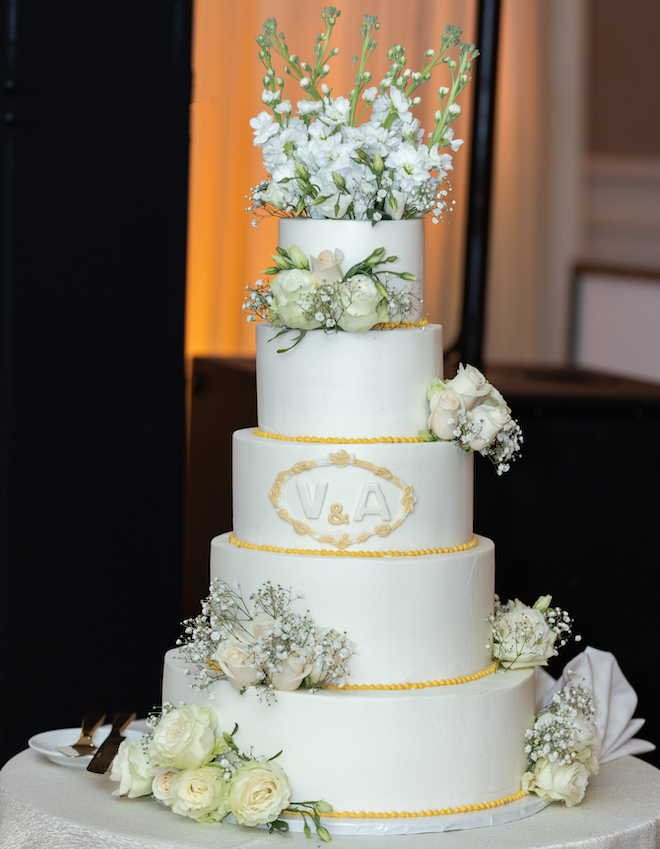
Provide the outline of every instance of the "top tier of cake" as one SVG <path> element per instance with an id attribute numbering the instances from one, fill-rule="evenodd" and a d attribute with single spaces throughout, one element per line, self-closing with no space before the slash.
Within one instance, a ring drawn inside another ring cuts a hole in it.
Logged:
<path id="1" fill-rule="evenodd" d="M 299 331 L 294 330 L 275 338 L 281 329 L 262 324 L 256 327 L 257 364 L 258 424 L 261 430 L 283 436 L 349 439 L 376 438 L 410 438 L 427 428 L 428 416 L 427 389 L 434 377 L 442 378 L 442 328 L 438 325 L 375 330 L 364 333 L 315 331 L 307 333 L 301 344 L 291 347 Z M 307 257 L 318 256 L 323 250 L 341 250 L 345 257 L 341 267 L 344 272 L 380 247 L 400 259 L 389 267 L 401 272 L 408 271 L 417 277 L 414 287 L 418 307 L 409 318 L 413 322 L 422 318 L 424 241 L 423 221 L 385 221 L 373 226 L 368 222 L 344 221 L 323 221 L 290 218 L 280 221 L 279 244 L 287 248 L 296 244 Z M 408 285 L 391 277 L 387 286 Z"/>

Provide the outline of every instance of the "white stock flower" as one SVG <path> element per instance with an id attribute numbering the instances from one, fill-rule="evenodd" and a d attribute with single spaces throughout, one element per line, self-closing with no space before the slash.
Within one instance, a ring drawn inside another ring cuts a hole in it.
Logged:
<path id="1" fill-rule="evenodd" d="M 297 108 L 300 115 L 307 116 L 316 116 L 320 114 L 323 108 L 321 101 L 314 101 L 302 100 L 297 102 Z"/>
<path id="2" fill-rule="evenodd" d="M 536 793 L 540 798 L 565 802 L 567 807 L 572 807 L 580 802 L 584 797 L 589 775 L 589 769 L 579 761 L 560 765 L 557 761 L 551 762 L 547 757 L 541 757 L 536 763 L 532 772 L 527 772 L 523 775 L 522 784 L 523 791 Z"/>
<path id="3" fill-rule="evenodd" d="M 215 732 L 218 723 L 216 711 L 211 708 L 204 708 L 191 704 L 182 706 L 163 715 L 156 726 L 149 748 L 149 754 L 154 766 L 182 769 L 194 768 L 209 763 L 215 755 L 215 747 L 216 743 Z"/>
<path id="4" fill-rule="evenodd" d="M 313 664 L 300 661 L 296 655 L 289 655 L 286 659 L 280 662 L 281 670 L 272 672 L 270 678 L 274 688 L 281 691 L 292 691 L 298 689 L 301 685 L 303 680 L 312 670 Z"/>
<path id="5" fill-rule="evenodd" d="M 174 800 L 171 790 L 171 784 L 173 779 L 179 774 L 179 770 L 167 768 L 152 769 L 153 778 L 152 789 L 153 796 L 159 801 L 170 808 Z"/>
<path id="6" fill-rule="evenodd" d="M 273 822 L 290 803 L 291 793 L 287 777 L 281 767 L 272 761 L 264 763 L 249 760 L 235 772 L 230 781 L 227 802 L 228 808 L 235 815 L 237 823 L 250 826 Z"/>
<path id="7" fill-rule="evenodd" d="M 469 447 L 476 451 L 482 451 L 488 448 L 494 441 L 498 433 L 507 428 L 511 421 L 511 413 L 505 405 L 497 406 L 491 406 L 484 403 L 473 408 L 471 412 L 473 421 L 481 424 L 480 434 L 469 442 Z"/>
<path id="8" fill-rule="evenodd" d="M 173 798 L 172 807 L 173 812 L 196 820 L 209 821 L 217 821 L 223 819 L 229 812 L 224 800 L 226 794 L 227 784 L 223 776 L 224 768 L 212 765 L 192 769 L 187 769 L 178 774 L 170 783 L 170 792 Z"/>
<path id="9" fill-rule="evenodd" d="M 367 88 L 362 92 L 362 96 L 366 103 L 369 105 L 373 103 L 378 93 L 378 87 L 372 86 Z"/>
<path id="10" fill-rule="evenodd" d="M 548 659 L 557 654 L 554 644 L 558 633 L 549 626 L 542 612 L 529 607 L 517 599 L 508 603 L 509 610 L 498 613 L 493 624 L 493 640 L 492 650 L 493 658 L 511 669 L 546 665 Z"/>
<path id="11" fill-rule="evenodd" d="M 325 250 L 320 253 L 318 257 L 310 256 L 311 268 L 314 275 L 321 283 L 328 283 L 333 284 L 339 279 L 343 278 L 343 273 L 341 267 L 341 263 L 344 258 L 343 252 L 336 248 L 334 253 L 329 250 Z"/>
<path id="12" fill-rule="evenodd" d="M 429 180 L 429 173 L 417 148 L 412 143 L 404 142 L 389 154 L 385 160 L 385 166 L 392 169 L 395 182 L 404 193 L 408 193 Z"/>
<path id="13" fill-rule="evenodd" d="M 388 321 L 389 317 L 385 298 L 370 278 L 362 274 L 357 274 L 352 277 L 339 288 L 338 295 L 339 303 L 342 309 L 338 324 L 343 330 L 353 332 L 365 332 L 371 329 L 375 324 Z"/>
<path id="14" fill-rule="evenodd" d="M 271 305 L 271 316 L 274 322 L 291 328 L 307 330 L 320 327 L 320 323 L 312 317 L 307 316 L 300 302 L 305 296 L 314 292 L 319 286 L 319 282 L 310 271 L 294 268 L 280 272 L 271 280 L 270 288 L 273 299 Z"/>
<path id="15" fill-rule="evenodd" d="M 450 389 L 444 389 L 434 394 L 430 399 L 430 414 L 428 422 L 428 428 L 440 440 L 452 440 L 457 426 L 457 417 L 460 412 L 465 410 L 465 404 L 461 395 Z"/>
<path id="16" fill-rule="evenodd" d="M 211 657 L 212 661 L 217 664 L 235 689 L 241 690 L 257 683 L 261 678 L 259 671 L 251 665 L 255 662 L 255 655 L 253 651 L 247 651 L 247 645 L 238 639 L 230 638 L 220 642 Z"/>
<path id="17" fill-rule="evenodd" d="M 263 111 L 249 121 L 250 125 L 254 131 L 254 137 L 253 146 L 262 146 L 268 139 L 277 134 L 280 128 L 278 123 L 274 119 L 270 112 Z"/>
<path id="18" fill-rule="evenodd" d="M 330 96 L 326 96 L 323 101 L 324 106 L 323 111 L 320 116 L 320 120 L 324 121 L 329 124 L 347 124 L 349 119 L 351 105 L 349 100 L 345 97 L 341 96 L 333 100 Z"/>
<path id="19" fill-rule="evenodd" d="M 110 779 L 119 783 L 119 788 L 114 791 L 112 795 L 119 796 L 128 795 L 129 798 L 135 798 L 151 794 L 153 777 L 150 772 L 151 764 L 148 756 L 143 747 L 142 740 L 132 740 L 124 739 L 119 748 L 111 766 Z"/>
<path id="20" fill-rule="evenodd" d="M 453 390 L 461 395 L 464 401 L 466 410 L 471 410 L 477 403 L 478 399 L 485 399 L 491 391 L 491 385 L 480 371 L 475 367 L 470 365 L 466 366 L 460 364 L 456 376 L 448 382 Z"/>

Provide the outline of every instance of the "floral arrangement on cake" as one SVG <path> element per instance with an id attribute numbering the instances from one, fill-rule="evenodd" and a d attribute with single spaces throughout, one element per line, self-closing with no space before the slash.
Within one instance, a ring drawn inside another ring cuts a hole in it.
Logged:
<path id="1" fill-rule="evenodd" d="M 166 703 L 161 713 L 150 716 L 148 723 L 150 730 L 142 739 L 122 742 L 111 766 L 110 779 L 120 784 L 112 795 L 134 798 L 150 796 L 179 815 L 189 817 L 199 822 L 219 822 L 232 813 L 238 824 L 249 826 L 267 825 L 270 830 L 288 831 L 289 825 L 278 817 L 283 813 L 296 813 L 303 817 L 305 834 L 310 839 L 309 817 L 322 841 L 330 841 L 330 835 L 320 823 L 320 814 L 332 812 L 332 807 L 325 801 L 293 802 L 287 775 L 275 760 L 281 753 L 269 759 L 254 756 L 252 752 L 239 749 L 234 740 L 238 727 L 233 728 L 232 734 L 218 730 L 218 718 L 215 710 L 191 704 L 178 707 Z"/>
<path id="2" fill-rule="evenodd" d="M 437 221 L 447 208 L 447 190 L 442 188 L 453 159 L 444 149 L 458 150 L 463 141 L 454 138 L 452 123 L 462 110 L 456 101 L 468 83 L 472 62 L 479 54 L 474 45 L 461 42 L 461 29 L 449 25 L 442 36 L 440 50 L 427 49 L 416 72 L 406 67 L 405 47 L 395 44 L 387 53 L 389 68 L 378 86 L 370 85 L 373 76 L 367 68 L 368 58 L 377 46 L 374 36 L 379 27 L 377 16 L 365 15 L 361 28 L 362 45 L 360 54 L 353 57 L 355 69 L 354 86 L 347 97 L 335 97 L 325 81 L 330 71 L 329 62 L 340 50 L 330 47 L 332 32 L 342 12 L 330 5 L 321 13 L 325 29 L 316 38 L 313 62 L 302 61 L 298 54 L 290 51 L 283 32 L 279 32 L 275 18 L 267 19 L 258 38 L 259 58 L 264 67 L 262 102 L 267 108 L 249 122 L 254 132 L 254 145 L 262 148 L 264 166 L 271 177 L 252 189 L 249 210 L 254 213 L 373 221 L 419 217 L 431 212 Z M 452 85 L 437 88 L 440 105 L 434 116 L 436 126 L 427 134 L 411 111 L 422 102 L 417 89 L 430 81 L 434 69 L 446 64 Z M 305 97 L 294 104 L 284 97 L 285 80 L 272 64 L 279 57 L 285 76 L 296 82 Z"/>
<path id="3" fill-rule="evenodd" d="M 270 321 L 273 326 L 302 331 L 294 343 L 298 344 L 308 330 L 321 328 L 327 332 L 336 331 L 365 332 L 380 324 L 392 321 L 403 324 L 417 300 L 408 288 L 393 289 L 387 279 L 383 281 L 378 267 L 396 262 L 397 256 L 387 256 L 385 248 L 378 248 L 364 260 L 354 265 L 344 274 L 341 267 L 344 256 L 341 250 L 326 250 L 308 260 L 304 253 L 295 245 L 285 249 L 278 246 L 276 255 L 272 255 L 275 265 L 262 273 L 277 275 L 269 282 L 257 281 L 254 287 L 246 286 L 249 292 L 243 305 L 243 312 L 248 314 L 247 321 L 259 320 Z M 387 276 L 407 281 L 416 279 L 412 274 L 387 270 Z"/>
<path id="4" fill-rule="evenodd" d="M 509 470 L 511 462 L 519 456 L 523 439 L 521 427 L 511 416 L 511 410 L 499 391 L 489 383 L 483 374 L 473 366 L 460 364 L 457 374 L 452 380 L 433 379 L 427 393 L 430 404 L 430 412 L 427 431 L 420 431 L 419 436 L 426 441 L 451 441 L 465 451 L 476 451 L 490 459 L 499 475 Z"/>
<path id="5" fill-rule="evenodd" d="M 248 687 L 255 687 L 259 695 L 269 701 L 274 699 L 276 690 L 292 691 L 302 687 L 317 691 L 331 685 L 341 687 L 345 682 L 348 661 L 355 652 L 355 647 L 345 634 L 330 628 L 319 628 L 309 612 L 302 614 L 291 609 L 292 602 L 303 597 L 299 594 L 267 582 L 259 590 L 250 596 L 251 608 L 244 600 L 238 585 L 216 580 L 211 585 L 209 594 L 202 602 L 201 615 L 183 622 L 184 634 L 176 643 L 181 647 L 179 656 L 196 669 L 193 686 L 203 690 L 220 678 L 226 678 L 234 688 L 243 691 Z"/>
<path id="6" fill-rule="evenodd" d="M 495 613 L 488 618 L 492 625 L 492 642 L 487 647 L 491 652 L 493 660 L 498 661 L 503 669 L 513 669 L 547 665 L 549 658 L 558 655 L 558 649 L 566 644 L 572 633 L 573 620 L 567 612 L 558 607 L 551 607 L 552 595 L 540 596 L 531 608 L 517 599 L 502 605 L 497 595 L 495 601 Z M 579 642 L 581 638 L 578 634 L 574 639 Z"/>
<path id="7" fill-rule="evenodd" d="M 527 731 L 525 737 L 525 751 L 528 756 L 528 770 L 522 777 L 522 787 L 527 792 L 533 792 L 541 798 L 556 801 L 564 801 L 567 807 L 572 807 L 583 800 L 589 777 L 599 772 L 598 751 L 598 738 L 596 732 L 594 702 L 593 696 L 583 683 L 572 683 L 570 670 L 566 673 L 570 681 L 552 699 L 549 705 L 537 715 L 533 728 Z"/>

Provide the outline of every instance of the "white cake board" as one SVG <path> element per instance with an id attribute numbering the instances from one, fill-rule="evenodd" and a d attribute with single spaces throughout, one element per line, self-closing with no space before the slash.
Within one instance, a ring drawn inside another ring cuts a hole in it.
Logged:
<path id="1" fill-rule="evenodd" d="M 522 799 L 491 809 L 431 817 L 365 819 L 349 818 L 321 818 L 323 825 L 331 835 L 361 836 L 421 834 L 472 829 L 507 823 L 529 817 L 550 805 L 550 801 L 540 799 L 533 794 Z M 301 816 L 282 814 L 280 818 L 288 823 L 291 832 L 303 832 L 304 824 Z"/>

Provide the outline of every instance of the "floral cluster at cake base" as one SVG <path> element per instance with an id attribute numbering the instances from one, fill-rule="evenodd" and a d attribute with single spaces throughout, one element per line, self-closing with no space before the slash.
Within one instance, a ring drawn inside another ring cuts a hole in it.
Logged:
<path id="1" fill-rule="evenodd" d="M 553 801 L 564 801 L 567 807 L 572 807 L 583 800 L 590 775 L 599 773 L 598 740 L 596 731 L 593 695 L 582 682 L 574 683 L 569 680 L 562 690 L 554 695 L 549 705 L 537 715 L 533 728 L 527 731 L 525 737 L 525 751 L 528 756 L 528 770 L 522 777 L 522 787 L 527 792 L 533 792 L 541 798 Z"/>
<path id="2" fill-rule="evenodd" d="M 275 760 L 281 753 L 269 759 L 240 749 L 234 741 L 237 727 L 231 733 L 219 731 L 217 714 L 213 709 L 185 704 L 178 708 L 164 704 L 161 714 L 149 717 L 150 731 L 141 740 L 123 741 L 111 765 L 110 780 L 120 783 L 113 795 L 135 798 L 150 796 L 177 814 L 201 822 L 220 822 L 233 813 L 236 823 L 247 826 L 267 825 L 270 830 L 288 831 L 288 824 L 279 818 L 282 813 L 294 813 L 303 817 L 306 836 L 311 837 L 310 820 L 321 840 L 330 841 L 330 835 L 320 822 L 320 814 L 332 812 L 332 808 L 327 802 L 319 801 L 297 803 L 291 800 L 291 791 L 286 773 Z"/>

